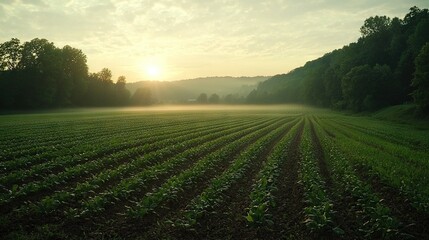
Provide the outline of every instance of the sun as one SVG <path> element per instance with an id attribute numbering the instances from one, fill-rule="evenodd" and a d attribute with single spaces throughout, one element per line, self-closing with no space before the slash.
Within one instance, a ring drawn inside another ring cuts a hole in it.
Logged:
<path id="1" fill-rule="evenodd" d="M 162 73 L 161 69 L 159 65 L 151 64 L 147 64 L 145 68 L 146 75 L 152 79 L 159 79 Z"/>

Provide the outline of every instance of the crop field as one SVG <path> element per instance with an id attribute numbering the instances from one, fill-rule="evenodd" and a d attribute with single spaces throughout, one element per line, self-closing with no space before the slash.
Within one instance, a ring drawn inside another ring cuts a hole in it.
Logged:
<path id="1" fill-rule="evenodd" d="M 0 239 L 369 239 L 429 239 L 429 128 L 383 121 L 368 117 L 349 116 L 325 110 L 296 106 L 276 106 L 197 108 L 184 108 L 102 109 L 7 115 L 0 116 Z"/>

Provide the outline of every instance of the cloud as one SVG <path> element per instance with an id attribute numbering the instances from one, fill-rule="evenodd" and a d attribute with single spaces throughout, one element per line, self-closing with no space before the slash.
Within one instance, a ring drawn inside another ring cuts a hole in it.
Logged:
<path id="1" fill-rule="evenodd" d="M 36 37 L 46 38 L 61 47 L 66 44 L 83 50 L 88 56 L 88 61 L 91 71 L 97 71 L 104 67 L 108 67 L 118 75 L 126 75 L 129 81 L 140 80 L 142 76 L 135 67 L 144 60 L 154 58 L 161 59 L 169 73 L 163 74 L 169 79 L 176 79 L 212 75 L 270 75 L 288 71 L 326 53 L 356 40 L 360 35 L 359 28 L 367 17 L 378 15 L 383 15 L 403 17 L 411 6 L 416 5 L 423 9 L 429 7 L 427 0 L 404 1 L 400 0 L 363 0 L 359 1 L 309 0 L 302 1 L 280 0 L 261 1 L 257 0 L 239 0 L 235 1 L 221 0 L 204 1 L 182 0 L 124 0 L 118 1 L 78 0 L 59 1 L 53 0 L 1 0 L 0 5 L 0 41 L 6 41 L 15 36 L 26 42 Z"/>

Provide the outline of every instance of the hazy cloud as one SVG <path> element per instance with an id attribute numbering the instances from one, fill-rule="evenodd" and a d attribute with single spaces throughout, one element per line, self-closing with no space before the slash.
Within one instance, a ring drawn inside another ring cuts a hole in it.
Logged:
<path id="1" fill-rule="evenodd" d="M 428 0 L 403 1 L 399 0 L 364 0 L 358 1 L 312 0 L 295 1 L 289 0 L 272 0 L 268 1 L 250 0 L 231 1 L 225 0 L 200 1 L 190 0 L 134 0 L 124 1 L 72 0 L 66 1 L 44 0 L 1 0 L 0 5 L 0 41 L 6 41 L 15 36 L 26 42 L 36 37 L 48 39 L 60 47 L 67 44 L 81 49 L 87 54 L 91 71 L 97 71 L 104 67 L 110 67 L 116 75 L 125 74 L 130 81 L 142 80 L 145 76 L 141 65 L 151 61 L 163 66 L 165 79 L 176 79 L 212 75 L 269 75 L 286 72 L 328 52 L 356 40 L 359 36 L 359 28 L 367 17 L 378 15 L 397 16 L 402 18 L 414 4 L 421 8 L 429 8 Z"/>

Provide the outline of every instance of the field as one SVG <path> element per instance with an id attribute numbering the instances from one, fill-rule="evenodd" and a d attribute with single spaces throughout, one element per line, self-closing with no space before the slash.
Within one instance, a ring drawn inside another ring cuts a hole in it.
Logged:
<path id="1" fill-rule="evenodd" d="M 325 110 L 296 106 L 258 106 L 260 107 L 191 108 L 106 109 L 7 115 L 0 116 L 0 239 L 85 239 L 231 239 L 365 239 L 369 238 L 418 239 L 429 239 L 429 128 L 377 120 L 369 117 L 350 116 Z"/>

